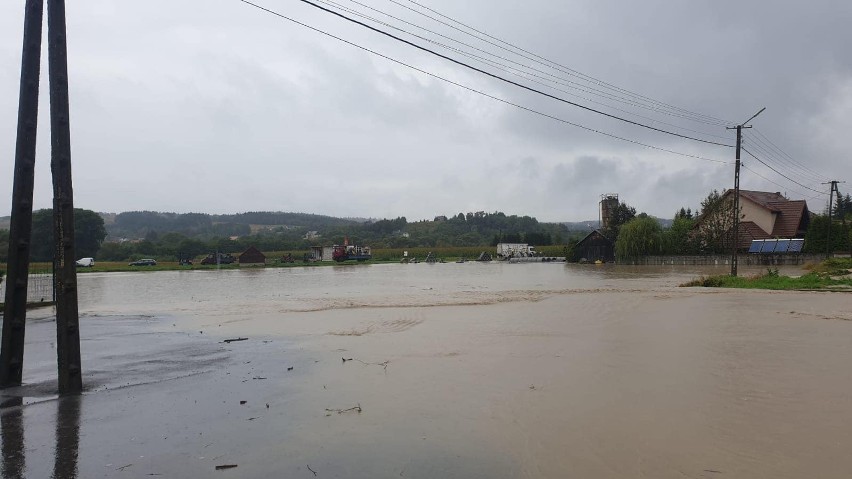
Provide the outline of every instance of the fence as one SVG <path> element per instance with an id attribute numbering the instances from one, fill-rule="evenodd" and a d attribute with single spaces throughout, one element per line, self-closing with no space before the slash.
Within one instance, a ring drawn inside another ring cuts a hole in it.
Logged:
<path id="1" fill-rule="evenodd" d="M 643 265 L 730 265 L 731 255 L 695 255 L 693 256 L 649 256 L 616 262 L 620 264 Z M 805 254 L 754 255 L 744 255 L 740 254 L 737 261 L 741 265 L 800 265 L 808 263 L 821 261 L 824 257 L 819 255 Z"/>
<path id="2" fill-rule="evenodd" d="M 45 266 L 41 265 L 32 265 L 28 276 L 27 303 L 54 302 L 54 290 L 53 292 L 54 277 L 52 268 L 49 264 Z M 0 302 L 5 301 L 5 295 L 8 277 L 4 275 L 0 284 Z"/>

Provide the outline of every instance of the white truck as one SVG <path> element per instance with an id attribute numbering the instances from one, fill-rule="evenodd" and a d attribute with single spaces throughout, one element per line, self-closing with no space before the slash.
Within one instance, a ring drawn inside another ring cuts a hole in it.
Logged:
<path id="1" fill-rule="evenodd" d="M 497 243 L 497 255 L 498 259 L 507 259 L 515 257 L 531 257 L 536 256 L 536 252 L 534 246 L 531 246 L 525 243 Z"/>
<path id="2" fill-rule="evenodd" d="M 76 261 L 76 266 L 79 267 L 94 267 L 95 263 L 94 259 L 90 257 L 86 257 L 80 259 Z"/>

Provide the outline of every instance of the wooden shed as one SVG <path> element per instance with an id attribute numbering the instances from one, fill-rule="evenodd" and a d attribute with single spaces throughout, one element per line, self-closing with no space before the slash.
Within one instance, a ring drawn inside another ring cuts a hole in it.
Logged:
<path id="1" fill-rule="evenodd" d="M 596 262 L 594 261 L 610 262 L 614 261 L 614 243 L 598 230 L 594 230 L 579 242 L 577 244 L 574 249 L 574 261 L 581 261 Z"/>
<path id="2" fill-rule="evenodd" d="M 264 266 L 266 263 L 266 259 L 265 255 L 261 252 L 254 246 L 250 246 L 248 249 L 239 256 L 239 262 L 240 266 Z"/>

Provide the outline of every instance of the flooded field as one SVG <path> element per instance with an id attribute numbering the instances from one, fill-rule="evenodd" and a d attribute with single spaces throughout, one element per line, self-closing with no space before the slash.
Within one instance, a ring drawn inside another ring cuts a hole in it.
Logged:
<path id="1" fill-rule="evenodd" d="M 852 374 L 852 298 L 849 294 L 685 289 L 676 286 L 701 274 L 722 274 L 727 269 L 468 263 L 463 264 L 375 265 L 255 270 L 80 274 L 85 395 L 75 398 L 55 398 L 55 328 L 49 310 L 33 312 L 27 331 L 26 386 L 2 394 L 3 477 L 141 477 L 496 478 L 848 477 L 852 471 Z"/>

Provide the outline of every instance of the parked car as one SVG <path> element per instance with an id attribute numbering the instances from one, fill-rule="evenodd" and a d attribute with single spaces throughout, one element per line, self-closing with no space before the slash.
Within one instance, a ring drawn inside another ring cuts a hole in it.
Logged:
<path id="1" fill-rule="evenodd" d="M 209 253 L 203 260 L 202 258 L 201 264 L 204 265 L 229 264 L 234 263 L 235 259 L 231 254 L 223 253 L 218 253 L 218 262 L 216 253 Z"/>
<path id="2" fill-rule="evenodd" d="M 139 259 L 139 260 L 129 263 L 129 266 L 154 266 L 158 263 L 153 259 Z"/>
<path id="3" fill-rule="evenodd" d="M 94 259 L 90 257 L 85 257 L 87 258 L 82 258 L 76 261 L 76 266 L 79 267 L 92 267 L 96 264 L 95 263 Z"/>

